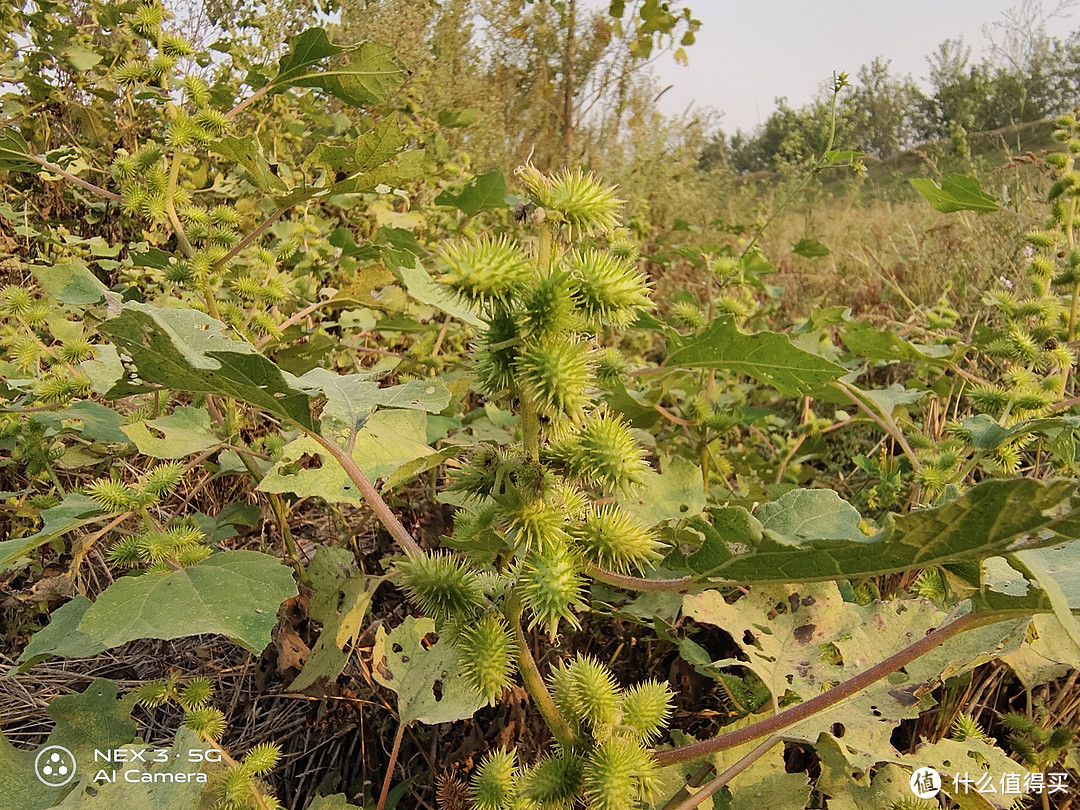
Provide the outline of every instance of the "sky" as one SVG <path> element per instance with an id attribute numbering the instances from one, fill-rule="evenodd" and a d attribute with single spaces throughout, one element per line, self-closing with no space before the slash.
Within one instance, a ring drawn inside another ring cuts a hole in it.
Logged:
<path id="1" fill-rule="evenodd" d="M 774 98 L 784 95 L 795 108 L 811 101 L 823 85 L 831 81 L 833 71 L 847 71 L 854 79 L 860 67 L 879 56 L 891 61 L 891 72 L 924 81 L 928 73 L 927 59 L 944 39 L 963 37 L 977 59 L 988 44 L 982 30 L 984 24 L 1001 20 L 1005 10 L 1018 8 L 1019 0 L 866 0 L 844 3 L 811 0 L 687 0 L 696 18 L 703 22 L 694 45 L 687 49 L 689 67 L 678 66 L 667 53 L 653 65 L 660 87 L 673 86 L 661 96 L 660 107 L 668 115 L 680 115 L 690 108 L 710 107 L 724 112 L 719 126 L 731 134 L 737 129 L 752 130 L 774 110 Z M 1068 2 L 1072 15 L 1053 19 L 1045 26 L 1048 34 L 1063 37 L 1080 27 L 1080 2 Z M 1042 5 L 1044 12 L 1057 6 L 1056 0 L 1046 0 Z"/>

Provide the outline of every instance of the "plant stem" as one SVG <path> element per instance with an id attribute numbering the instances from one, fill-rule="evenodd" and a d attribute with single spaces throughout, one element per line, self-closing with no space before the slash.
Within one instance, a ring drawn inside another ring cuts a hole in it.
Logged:
<path id="1" fill-rule="evenodd" d="M 118 202 L 123 200 L 122 196 L 87 181 L 63 169 L 57 165 L 43 158 L 34 155 L 26 154 L 25 157 L 47 169 L 51 173 L 56 174 L 81 187 L 92 192 L 97 195 Z"/>
<path id="2" fill-rule="evenodd" d="M 381 790 L 377 806 L 377 810 L 384 810 L 386 803 L 392 778 L 400 751 L 401 744 L 405 729 L 405 723 L 399 720 L 398 727 L 396 732 L 390 757 Z"/>
<path id="3" fill-rule="evenodd" d="M 781 741 L 781 737 L 775 735 L 770 737 L 757 746 L 710 782 L 673 808 L 673 810 L 692 810 L 708 799 L 742 772 L 748 768 Z"/>
<path id="4" fill-rule="evenodd" d="M 419 556 L 423 556 L 423 551 L 418 543 L 399 521 L 350 455 L 331 440 L 324 437 L 317 432 L 301 426 L 302 430 L 335 458 L 358 489 L 368 505 L 402 548 L 408 553 Z"/>
<path id="5" fill-rule="evenodd" d="M 525 456 L 535 463 L 539 460 L 540 426 L 538 415 L 534 403 L 524 392 L 521 396 L 521 408 L 520 423 L 522 434 L 522 443 Z"/>
<path id="6" fill-rule="evenodd" d="M 286 550 L 302 582 L 307 585 L 311 584 L 306 568 L 299 556 L 288 522 L 288 511 L 281 495 L 276 493 L 268 493 L 269 500 L 278 522 Z"/>
<path id="7" fill-rule="evenodd" d="M 195 257 L 195 251 L 177 214 L 174 201 L 175 191 L 179 180 L 180 158 L 180 152 L 175 152 L 172 157 L 168 184 L 166 194 L 166 210 L 172 227 L 183 252 L 189 259 Z"/>
<path id="8" fill-rule="evenodd" d="M 226 266 L 229 261 L 241 252 L 259 237 L 285 213 L 286 209 L 279 207 L 276 211 L 264 220 L 244 237 L 239 243 L 232 248 L 218 261 L 214 265 L 215 269 L 220 269 Z"/>
<path id="9" fill-rule="evenodd" d="M 543 678 L 531 653 L 522 625 L 522 605 L 519 593 L 514 589 L 506 601 L 505 614 L 508 624 L 513 628 L 518 649 L 518 667 L 524 685 L 558 743 L 568 748 L 574 745 L 576 737 L 572 729 L 557 707 L 544 682 Z"/>
<path id="10" fill-rule="evenodd" d="M 761 721 L 712 739 L 653 753 L 654 760 L 661 767 L 696 760 L 768 735 L 776 734 L 789 727 L 834 706 L 939 646 L 951 638 L 965 631 L 992 624 L 1031 617 L 1033 611 L 1004 610 L 968 614 L 952 622 L 942 625 L 914 643 L 856 676 L 823 693 Z"/>
<path id="11" fill-rule="evenodd" d="M 674 591 L 678 592 L 691 589 L 697 582 L 695 577 L 689 576 L 673 579 L 654 579 L 637 577 L 618 573 L 590 564 L 587 569 L 587 573 L 593 578 L 604 583 L 630 590 L 656 592 Z"/>
<path id="12" fill-rule="evenodd" d="M 891 437 L 896 441 L 915 470 L 919 470 L 922 466 L 903 434 L 893 420 L 885 415 L 879 416 L 865 403 L 859 395 L 858 389 L 840 379 L 830 384 L 840 390 L 861 410 L 876 423 Z"/>

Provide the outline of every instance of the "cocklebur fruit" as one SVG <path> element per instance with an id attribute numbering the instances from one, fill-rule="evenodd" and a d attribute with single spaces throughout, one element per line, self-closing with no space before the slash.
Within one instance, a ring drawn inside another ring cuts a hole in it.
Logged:
<path id="1" fill-rule="evenodd" d="M 496 306 L 506 308 L 517 293 L 523 289 L 533 274 L 533 267 L 530 259 L 517 245 L 505 237 L 494 239 L 485 237 L 479 240 L 446 246 L 439 253 L 444 266 L 442 281 L 455 290 L 463 300 L 478 307 L 489 309 Z"/>
<path id="2" fill-rule="evenodd" d="M 437 620 L 453 618 L 461 620 L 479 611 L 485 602 L 482 584 L 479 576 L 449 553 L 441 552 L 432 552 L 421 555 L 410 555 L 396 563 L 394 570 L 401 586 L 406 592 L 410 600 L 426 615 Z"/>
<path id="3" fill-rule="evenodd" d="M 550 543 L 545 547 L 528 554 L 517 567 L 516 586 L 526 609 L 531 616 L 529 627 L 542 626 L 546 631 L 553 640 L 558 633 L 560 621 L 565 621 L 575 628 L 580 626 L 573 609 L 584 606 L 583 596 L 585 584 L 577 558 L 564 543 Z"/>
<path id="4" fill-rule="evenodd" d="M 470 783 L 470 791 L 476 810 L 503 810 L 516 794 L 516 753 L 503 747 L 487 755 Z"/>
<path id="5" fill-rule="evenodd" d="M 494 703 L 508 685 L 515 668 L 516 646 L 513 635 L 504 618 L 496 612 L 486 614 L 477 621 L 466 624 L 458 628 L 454 636 L 455 645 L 460 655 L 461 671 L 466 679 L 490 704 Z"/>
<path id="6" fill-rule="evenodd" d="M 571 528 L 571 535 L 587 557 L 600 567 L 626 574 L 632 570 L 642 572 L 662 558 L 660 550 L 663 546 L 656 534 L 648 527 L 613 504 L 606 504 L 590 511 L 582 522 Z"/>

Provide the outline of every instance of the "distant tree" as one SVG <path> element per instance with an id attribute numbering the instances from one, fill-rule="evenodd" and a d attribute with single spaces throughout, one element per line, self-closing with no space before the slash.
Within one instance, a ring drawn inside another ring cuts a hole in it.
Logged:
<path id="1" fill-rule="evenodd" d="M 926 106 L 926 98 L 910 76 L 894 77 L 890 71 L 890 62 L 878 56 L 871 63 L 860 68 L 852 92 L 843 101 L 843 111 L 851 132 L 850 146 L 860 151 L 882 157 L 888 157 L 916 143 L 920 133 L 927 127 L 922 113 Z"/>

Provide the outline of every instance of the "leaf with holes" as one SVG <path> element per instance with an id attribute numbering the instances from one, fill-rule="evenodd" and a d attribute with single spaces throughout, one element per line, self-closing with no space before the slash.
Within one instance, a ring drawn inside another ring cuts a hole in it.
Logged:
<path id="1" fill-rule="evenodd" d="M 361 633 L 363 622 L 375 591 L 385 578 L 362 574 L 357 567 L 354 555 L 348 550 L 330 546 L 319 546 L 307 569 L 313 590 L 309 610 L 311 618 L 322 624 L 322 631 L 301 672 L 289 686 L 289 691 L 301 691 L 322 678 L 332 682 L 341 674 L 348 659 L 350 647 Z"/>
<path id="2" fill-rule="evenodd" d="M 94 751 L 118 748 L 135 741 L 137 729 L 130 716 L 135 702 L 133 696 L 119 697 L 116 682 L 96 678 L 81 694 L 63 695 L 53 698 L 46 711 L 55 724 L 44 743 L 35 750 L 18 750 L 0 733 L 0 795 L 3 806 L 20 810 L 43 810 L 57 806 L 61 798 L 71 790 L 76 777 L 85 782 L 88 774 L 93 775 Z M 43 774 L 54 786 L 45 783 L 39 774 L 49 762 L 53 773 Z M 73 758 L 75 767 L 67 774 L 59 769 L 68 767 Z"/>
<path id="3" fill-rule="evenodd" d="M 456 649 L 444 640 L 434 640 L 435 623 L 432 619 L 407 617 L 403 623 L 388 634 L 382 626 L 378 629 L 372 655 L 372 673 L 379 684 L 397 693 L 399 714 L 402 724 L 417 720 L 428 725 L 469 718 L 487 702 L 464 678 Z"/>
<path id="4" fill-rule="evenodd" d="M 179 406 L 168 416 L 136 422 L 121 428 L 142 454 L 161 459 L 180 459 L 218 445 L 220 441 L 213 431 L 209 415 L 205 409 L 188 406 Z"/>
<path id="5" fill-rule="evenodd" d="M 211 806 L 217 803 L 222 776 L 227 769 L 226 764 L 207 761 L 191 763 L 189 752 L 207 750 L 207 744 L 188 728 L 181 726 L 177 731 L 172 745 L 160 760 L 153 755 L 164 748 L 155 748 L 148 752 L 148 746 L 136 743 L 117 747 L 128 752 L 122 764 L 106 770 L 114 780 L 95 782 L 95 771 L 88 769 L 82 773 L 79 782 L 56 810 L 177 810 Z"/>
<path id="6" fill-rule="evenodd" d="M 712 666 L 749 668 L 764 682 L 778 702 L 787 695 L 806 700 L 872 667 L 889 654 L 911 645 L 944 620 L 945 614 L 928 601 L 916 599 L 879 602 L 864 606 L 845 601 L 834 583 L 757 587 L 731 604 L 717 590 L 684 596 L 684 614 L 698 622 L 722 628 L 742 650 L 747 660 L 721 659 Z M 822 733 L 832 733 L 841 740 L 847 760 L 855 767 L 865 768 L 895 753 L 890 741 L 893 731 L 902 720 L 916 717 L 930 705 L 929 693 L 932 684 L 1019 649 L 1026 638 L 1028 619 L 1014 620 L 978 628 L 950 639 L 931 655 L 924 656 L 831 709 L 788 728 L 784 737 L 814 743 Z"/>
<path id="7" fill-rule="evenodd" d="M 653 526 L 660 523 L 692 517 L 701 513 L 706 504 L 703 488 L 701 470 L 681 456 L 673 456 L 661 474 L 648 469 L 642 484 L 619 496 L 618 500 L 620 507 L 639 519 L 644 525 Z"/>
<path id="8" fill-rule="evenodd" d="M 368 418 L 354 440 L 352 456 L 365 475 L 371 480 L 391 475 L 404 465 L 436 453 L 427 445 L 426 414 L 418 411 L 398 410 L 385 410 L 377 412 Z M 268 472 L 258 486 L 260 491 L 318 497 L 327 501 L 362 505 L 364 500 L 343 468 L 314 439 L 303 437 L 286 445 L 280 458 Z"/>
<path id="9" fill-rule="evenodd" d="M 395 408 L 437 413 L 447 408 L 451 395 L 449 389 L 439 381 L 427 379 L 410 381 L 400 385 L 382 387 L 367 374 L 339 375 L 322 368 L 315 368 L 299 378 L 299 382 L 313 394 L 324 396 L 326 400 L 321 415 L 323 435 L 336 438 L 343 447 L 349 445 L 362 429 L 376 408 Z"/>

